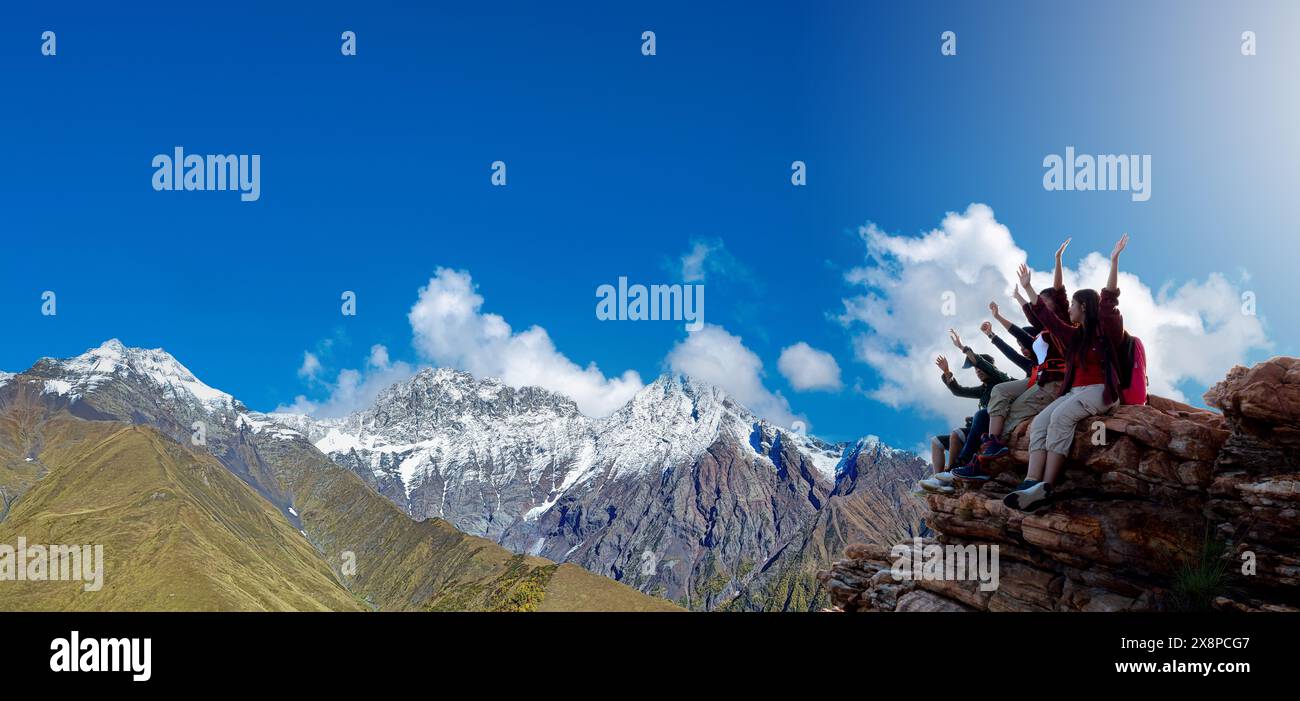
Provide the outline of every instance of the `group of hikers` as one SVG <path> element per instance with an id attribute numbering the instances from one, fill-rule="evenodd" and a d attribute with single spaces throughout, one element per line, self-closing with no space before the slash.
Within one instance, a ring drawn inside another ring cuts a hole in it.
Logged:
<path id="1" fill-rule="evenodd" d="M 1129 240 L 1127 233 L 1113 246 L 1108 284 L 1101 291 L 1082 289 L 1067 297 L 1063 282 L 1062 259 L 1069 239 L 1056 250 L 1053 287 L 1040 291 L 1033 290 L 1028 265 L 1018 266 L 1019 287 L 1014 292 L 1029 325 L 1019 327 L 1003 316 L 996 301 L 989 304 L 991 315 L 1016 342 L 1014 347 L 997 335 L 991 322 L 985 321 L 980 328 L 997 349 L 1026 375 L 1024 379 L 1014 379 L 996 367 L 994 356 L 976 353 L 950 328 L 950 341 L 966 356 L 962 368 L 973 368 L 980 384 L 968 387 L 958 383 L 945 356 L 935 359 L 944 383 L 954 395 L 978 400 L 978 409 L 963 427 L 932 439 L 933 476 L 919 482 L 921 490 L 952 494 L 955 480 L 978 483 L 992 479 L 991 462 L 1009 454 L 1008 437 L 1018 425 L 1029 419 L 1029 461 L 1027 476 L 1003 501 L 1009 507 L 1030 512 L 1048 504 L 1074 439 L 1076 424 L 1086 417 L 1107 414 L 1117 405 L 1146 403 L 1145 353 L 1140 340 L 1126 332 L 1118 304 L 1118 261 Z"/>

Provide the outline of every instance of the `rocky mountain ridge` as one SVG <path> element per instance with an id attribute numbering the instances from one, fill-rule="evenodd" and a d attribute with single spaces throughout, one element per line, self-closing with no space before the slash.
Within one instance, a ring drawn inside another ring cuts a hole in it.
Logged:
<path id="1" fill-rule="evenodd" d="M 466 532 L 495 540 L 512 550 L 575 564 L 695 609 L 814 607 L 825 600 L 812 575 L 824 563 L 825 538 L 908 535 L 924 530 L 912 501 L 898 496 L 925 468 L 916 457 L 867 438 L 854 444 L 833 445 L 761 420 L 717 388 L 684 375 L 662 375 L 607 418 L 586 418 L 568 398 L 536 387 L 514 388 L 445 368 L 424 371 L 383 391 L 369 407 L 345 418 L 320 420 L 300 415 L 274 414 L 270 418 L 305 434 L 317 447 L 416 518 L 445 518 Z M 854 503 L 836 529 L 823 530 L 816 545 L 804 534 L 831 500 Z M 856 495 L 859 473 L 884 473 L 883 494 Z"/>
<path id="2" fill-rule="evenodd" d="M 122 457 L 85 469 L 96 453 L 63 459 L 85 437 L 126 426 L 144 427 L 153 433 L 113 431 L 127 447 L 109 455 L 138 454 L 148 444 L 167 446 L 177 456 L 161 464 L 168 481 L 154 488 L 159 494 L 185 493 L 184 508 L 207 509 L 199 524 L 214 520 L 240 536 L 240 546 L 274 541 L 263 516 L 249 521 L 250 504 L 274 516 L 276 534 L 291 533 L 305 542 L 295 544 L 295 558 L 307 552 L 316 559 L 309 568 L 329 573 L 353 605 L 378 610 L 674 610 L 674 606 L 577 567 L 510 552 L 492 542 L 463 533 L 441 518 L 415 521 L 315 448 L 302 434 L 244 406 L 229 395 L 209 387 L 163 350 L 130 349 L 114 339 L 73 359 L 44 359 L 0 385 L 0 520 L 18 514 L 36 524 L 50 519 L 39 507 L 41 496 L 58 499 L 61 509 L 91 509 L 116 472 L 139 469 L 138 459 Z M 108 600 L 144 610 L 170 607 L 128 580 L 113 578 L 109 598 L 75 598 L 73 606 L 94 608 Z M 213 480 L 197 485 L 183 477 L 196 466 L 213 463 L 236 478 L 221 481 L 229 497 L 216 504 L 206 492 Z M 111 553 L 146 555 L 152 540 L 122 542 L 120 531 L 106 531 Z M 160 510 L 148 509 L 148 494 L 126 494 L 120 507 L 139 521 Z M 157 576 L 184 578 L 186 568 L 206 567 L 200 547 Z M 284 602 L 216 594 L 211 600 L 248 608 L 280 608 Z M 215 542 L 192 527 L 182 527 L 175 536 L 188 541 Z M 316 587 L 313 602 L 335 610 L 328 588 Z M 64 607 L 38 595 L 25 608 Z M 58 478 L 76 484 L 52 493 L 43 486 Z M 173 528 L 169 522 L 153 524 L 146 532 Z M 272 596 L 278 587 L 269 585 L 258 590 Z M 269 577 L 287 575 L 272 568 Z"/>
<path id="3" fill-rule="evenodd" d="M 571 400 L 539 388 L 515 388 L 447 369 L 426 370 L 383 391 L 370 407 L 345 418 L 324 420 L 251 411 L 230 395 L 210 387 L 164 351 L 129 348 L 114 339 L 73 359 L 43 359 L 11 380 L 51 408 L 88 420 L 114 420 L 154 426 L 173 441 L 200 446 L 279 510 L 288 522 L 322 544 L 333 539 L 313 528 L 298 492 L 322 479 L 324 455 L 409 516 L 488 538 L 524 557 L 569 563 L 693 609 L 811 610 L 828 604 L 814 574 L 854 538 L 894 540 L 926 532 L 906 489 L 926 467 L 914 456 L 869 439 L 838 446 L 766 423 L 714 387 L 685 376 L 662 376 L 612 415 L 597 420 L 582 415 Z M 363 535 L 331 515 L 329 527 Z M 319 507 L 328 510 L 357 499 L 355 495 Z"/>

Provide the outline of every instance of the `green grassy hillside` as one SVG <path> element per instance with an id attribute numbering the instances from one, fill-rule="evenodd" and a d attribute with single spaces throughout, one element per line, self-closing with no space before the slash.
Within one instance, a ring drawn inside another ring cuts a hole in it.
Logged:
<path id="1" fill-rule="evenodd" d="M 357 475 L 335 464 L 304 441 L 279 441 L 260 444 L 258 456 L 272 466 L 283 492 L 291 495 L 306 531 L 343 582 L 369 605 L 382 610 L 488 611 L 525 610 L 556 611 L 657 611 L 680 610 L 674 605 L 573 565 L 557 566 L 547 559 L 517 555 L 487 539 L 467 535 L 440 518 L 416 522 L 389 500 L 372 490 Z M 350 571 L 343 568 L 345 561 L 355 564 Z"/>
<path id="2" fill-rule="evenodd" d="M 0 582 L 0 609 L 189 610 L 570 611 L 670 611 L 679 607 L 577 567 L 515 554 L 490 541 L 467 535 L 438 518 L 417 523 L 351 472 L 335 464 L 305 441 L 238 432 L 209 443 L 208 450 L 182 445 L 145 422 L 79 419 L 20 381 L 0 392 L 0 509 L 0 543 L 15 545 L 20 535 L 30 543 L 103 544 L 106 562 L 104 590 L 84 593 L 79 582 Z M 82 404 L 105 418 L 125 418 L 92 398 Z"/>
<path id="3" fill-rule="evenodd" d="M 209 456 L 185 449 L 150 428 L 61 417 L 41 424 L 39 462 L 46 474 L 21 496 L 0 526 L 0 543 L 15 545 L 21 535 L 30 544 L 103 545 L 103 587 L 100 591 L 84 592 L 80 582 L 0 582 L 0 606 L 12 610 L 361 610 L 361 604 L 335 579 L 306 538 L 264 500 Z"/>

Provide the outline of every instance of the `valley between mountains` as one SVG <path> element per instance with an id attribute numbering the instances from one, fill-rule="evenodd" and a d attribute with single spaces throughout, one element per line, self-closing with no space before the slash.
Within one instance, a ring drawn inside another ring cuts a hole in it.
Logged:
<path id="1" fill-rule="evenodd" d="M 106 562 L 103 590 L 83 593 L 78 582 L 0 582 L 0 609 L 195 610 L 698 610 L 807 611 L 824 609 L 830 602 L 817 577 L 851 542 L 897 543 L 926 533 L 921 507 L 908 493 L 926 467 L 917 457 L 868 437 L 848 444 L 831 444 L 766 423 L 716 388 L 679 374 L 660 377 L 609 417 L 585 417 L 567 397 L 534 387 L 517 388 L 445 368 L 428 369 L 387 388 L 364 410 L 336 420 L 251 411 L 235 398 L 205 384 L 167 352 L 126 347 L 115 339 L 72 359 L 42 359 L 22 374 L 0 374 L 0 542 L 103 543 Z"/>

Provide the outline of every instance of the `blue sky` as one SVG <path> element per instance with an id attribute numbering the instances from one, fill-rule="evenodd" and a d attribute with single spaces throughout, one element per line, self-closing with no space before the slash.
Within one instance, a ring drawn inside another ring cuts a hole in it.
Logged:
<path id="1" fill-rule="evenodd" d="M 205 381 L 260 409 L 327 398 L 339 369 L 364 369 L 373 344 L 384 344 L 393 363 L 428 364 L 437 358 L 415 340 L 408 313 L 440 266 L 471 274 L 485 312 L 501 315 L 516 333 L 541 325 L 557 353 L 612 378 L 630 370 L 649 383 L 687 336 L 675 322 L 601 322 L 594 316 L 595 289 L 624 275 L 643 284 L 680 282 L 680 260 L 698 241 L 721 246 L 708 267 L 706 321 L 739 340 L 762 364 L 762 391 L 778 395 L 819 434 L 840 440 L 870 433 L 911 448 L 966 406 L 895 398 L 892 405 L 875 392 L 893 371 L 859 355 L 869 327 L 839 320 L 846 300 L 864 293 L 844 276 L 871 263 L 859 227 L 912 237 L 939 228 L 946 213 L 986 204 L 1040 271 L 1064 235 L 1073 236 L 1070 265 L 1128 231 L 1135 238 L 1123 264 L 1153 291 L 1223 275 L 1231 290 L 1255 293 L 1265 342 L 1240 348 L 1241 361 L 1300 352 L 1300 311 L 1290 300 L 1299 245 L 1294 184 L 1300 181 L 1300 108 L 1294 87 L 1299 9 L 1289 3 L 1093 3 L 1077 9 L 1023 2 L 616 3 L 498 3 L 480 8 L 419 3 L 325 1 L 306 12 L 242 1 L 202 10 L 171 3 L 47 3 L 0 12 L 0 89 L 10 99 L 0 114 L 0 234 L 5 244 L 0 279 L 0 369 L 20 371 L 42 356 L 72 356 L 113 336 L 130 345 L 167 348 Z M 1123 193 L 1045 192 L 1041 159 L 1073 145 L 1083 152 L 1153 155 L 1152 199 L 1138 204 Z M 191 153 L 261 154 L 261 200 L 245 204 L 232 192 L 154 192 L 150 159 L 179 145 Z M 842 371 L 839 391 L 800 392 L 777 370 L 781 350 L 800 341 L 830 353 Z M 1170 381 L 1190 398 L 1205 387 L 1190 369 Z M 323 367 L 316 381 L 299 375 L 305 352 L 317 353 Z M 942 340 L 944 323 L 883 338 L 895 346 L 930 330 Z M 341 291 L 358 293 L 358 316 L 339 314 Z M 508 186 L 490 186 L 490 163 L 507 162 Z M 958 56 L 940 56 L 940 33 L 956 31 Z M 358 56 L 341 56 L 339 34 L 357 32 Z M 793 160 L 809 164 L 806 188 L 789 183 Z M 1240 34 L 1256 31 L 1259 55 L 1242 57 Z M 39 314 L 44 289 L 58 293 L 58 315 Z M 57 32 L 57 56 L 40 55 L 40 34 Z M 657 32 L 657 56 L 640 55 L 643 30 Z M 956 322 L 974 339 L 973 305 Z M 910 363 L 927 350 L 918 346 L 896 356 Z"/>

